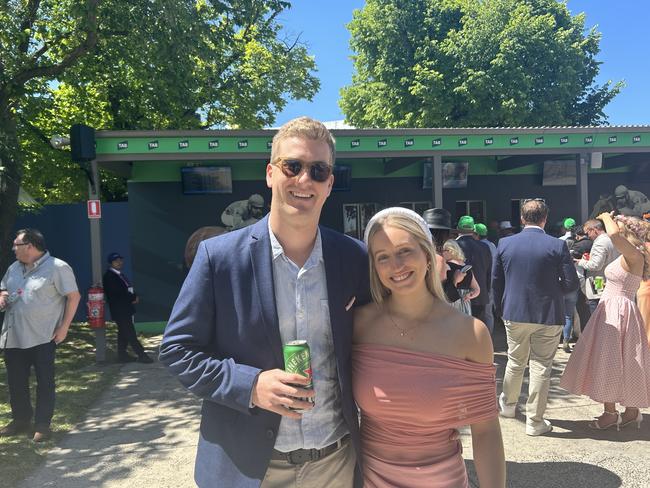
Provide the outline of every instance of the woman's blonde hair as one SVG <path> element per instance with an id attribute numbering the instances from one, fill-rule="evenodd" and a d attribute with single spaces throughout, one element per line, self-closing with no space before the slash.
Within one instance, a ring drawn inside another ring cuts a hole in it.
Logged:
<path id="1" fill-rule="evenodd" d="M 458 261 L 465 262 L 465 256 L 463 251 L 459 245 L 456 240 L 448 239 L 443 245 L 443 251 L 447 251 L 450 255 L 452 259 Z"/>
<path id="2" fill-rule="evenodd" d="M 425 278 L 427 288 L 433 296 L 446 302 L 446 300 L 437 268 L 434 248 L 432 243 L 431 236 L 425 234 L 421 224 L 408 215 L 403 213 L 391 213 L 372 220 L 369 225 L 373 226 L 368 231 L 366 241 L 368 245 L 370 277 L 370 286 L 373 299 L 377 304 L 382 304 L 386 297 L 390 295 L 390 290 L 382 284 L 376 269 L 374 262 L 374 258 L 373 239 L 377 232 L 386 227 L 391 227 L 403 230 L 413 236 L 424 252 L 430 267 L 427 271 Z"/>
<path id="3" fill-rule="evenodd" d="M 647 245 L 650 241 L 650 222 L 645 221 L 636 217 L 618 215 L 614 219 L 619 225 L 619 231 L 622 236 L 643 254 L 644 259 L 643 276 L 644 281 L 650 279 L 650 247 Z"/>

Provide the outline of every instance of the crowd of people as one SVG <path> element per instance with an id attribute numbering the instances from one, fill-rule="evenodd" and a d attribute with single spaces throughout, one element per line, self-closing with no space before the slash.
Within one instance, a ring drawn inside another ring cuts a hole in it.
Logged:
<path id="1" fill-rule="evenodd" d="M 204 400 L 194 475 L 197 486 L 278 487 L 468 487 L 458 429 L 470 425 L 476 471 L 482 488 L 503 488 L 506 483 L 505 457 L 498 416 L 514 418 L 527 365 L 530 371 L 525 431 L 530 436 L 544 435 L 554 428 L 545 417 L 553 360 L 559 345 L 572 354 L 561 381 L 562 388 L 605 404 L 603 414 L 588 425 L 596 430 L 642 424 L 641 408 L 650 407 L 650 329 L 649 325 L 650 222 L 604 213 L 580 226 L 568 217 L 558 238 L 545 232 L 550 207 L 540 197 L 522 201 L 520 233 L 508 221 L 500 222 L 498 243 L 488 240 L 489 227 L 465 214 L 453 227 L 450 212 L 437 207 L 420 214 L 401 207 L 385 208 L 369 219 L 363 243 L 319 225 L 321 211 L 332 189 L 335 142 L 321 122 L 303 116 L 286 123 L 274 136 L 265 180 L 272 193 L 270 213 L 249 226 L 198 242 L 194 258 L 171 314 L 161 343 L 159 358 L 190 392 Z M 18 261 L 0 283 L 0 306 L 17 311 L 9 302 L 16 280 L 23 280 L 46 254 L 24 231 L 14 241 Z M 50 294 L 66 305 L 64 317 L 47 330 L 55 344 L 64 338 L 77 292 L 67 267 L 55 260 L 51 263 L 65 276 L 53 279 Z M 498 395 L 491 333 L 501 321 L 507 333 L 508 357 L 502 391 Z M 286 371 L 282 345 L 306 340 L 311 362 L 298 372 Z M 127 316 L 138 299 L 121 271 L 121 256 L 113 254 L 107 277 L 128 300 Z M 125 315 L 119 346 L 127 362 L 127 344 L 140 356 L 141 347 L 131 333 L 132 323 Z M 31 260 L 18 256 L 18 246 L 39 250 Z M 14 418 L 13 427 L 26 428 L 28 409 Z M 20 389 L 9 389 L 13 403 Z M 575 349 L 569 344 L 579 335 Z"/>

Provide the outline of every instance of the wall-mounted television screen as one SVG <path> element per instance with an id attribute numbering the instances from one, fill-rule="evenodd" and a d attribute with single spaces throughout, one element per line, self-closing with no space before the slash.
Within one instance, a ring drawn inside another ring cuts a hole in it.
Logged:
<path id="1" fill-rule="evenodd" d="M 544 160 L 542 186 L 575 186 L 577 183 L 576 160 Z"/>
<path id="2" fill-rule="evenodd" d="M 341 165 L 335 164 L 333 173 L 334 177 L 333 191 L 347 191 L 351 190 L 352 168 L 348 165 Z"/>
<path id="3" fill-rule="evenodd" d="M 232 193 L 232 181 L 231 168 L 227 166 L 194 166 L 190 167 L 181 167 L 181 175 L 183 194 L 189 195 L 198 194 L 227 193 Z"/>

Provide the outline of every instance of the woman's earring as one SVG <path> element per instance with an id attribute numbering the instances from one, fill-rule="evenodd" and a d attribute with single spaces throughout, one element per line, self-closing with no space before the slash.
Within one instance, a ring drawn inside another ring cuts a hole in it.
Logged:
<path id="1" fill-rule="evenodd" d="M 430 261 L 428 262 L 426 267 L 427 271 L 430 271 L 431 269 L 431 263 Z"/>

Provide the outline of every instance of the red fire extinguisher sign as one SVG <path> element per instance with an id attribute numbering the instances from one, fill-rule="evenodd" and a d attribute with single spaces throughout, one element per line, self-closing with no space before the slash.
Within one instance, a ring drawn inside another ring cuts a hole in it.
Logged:
<path id="1" fill-rule="evenodd" d="M 100 200 L 87 200 L 87 211 L 89 219 L 101 219 L 101 204 Z"/>

